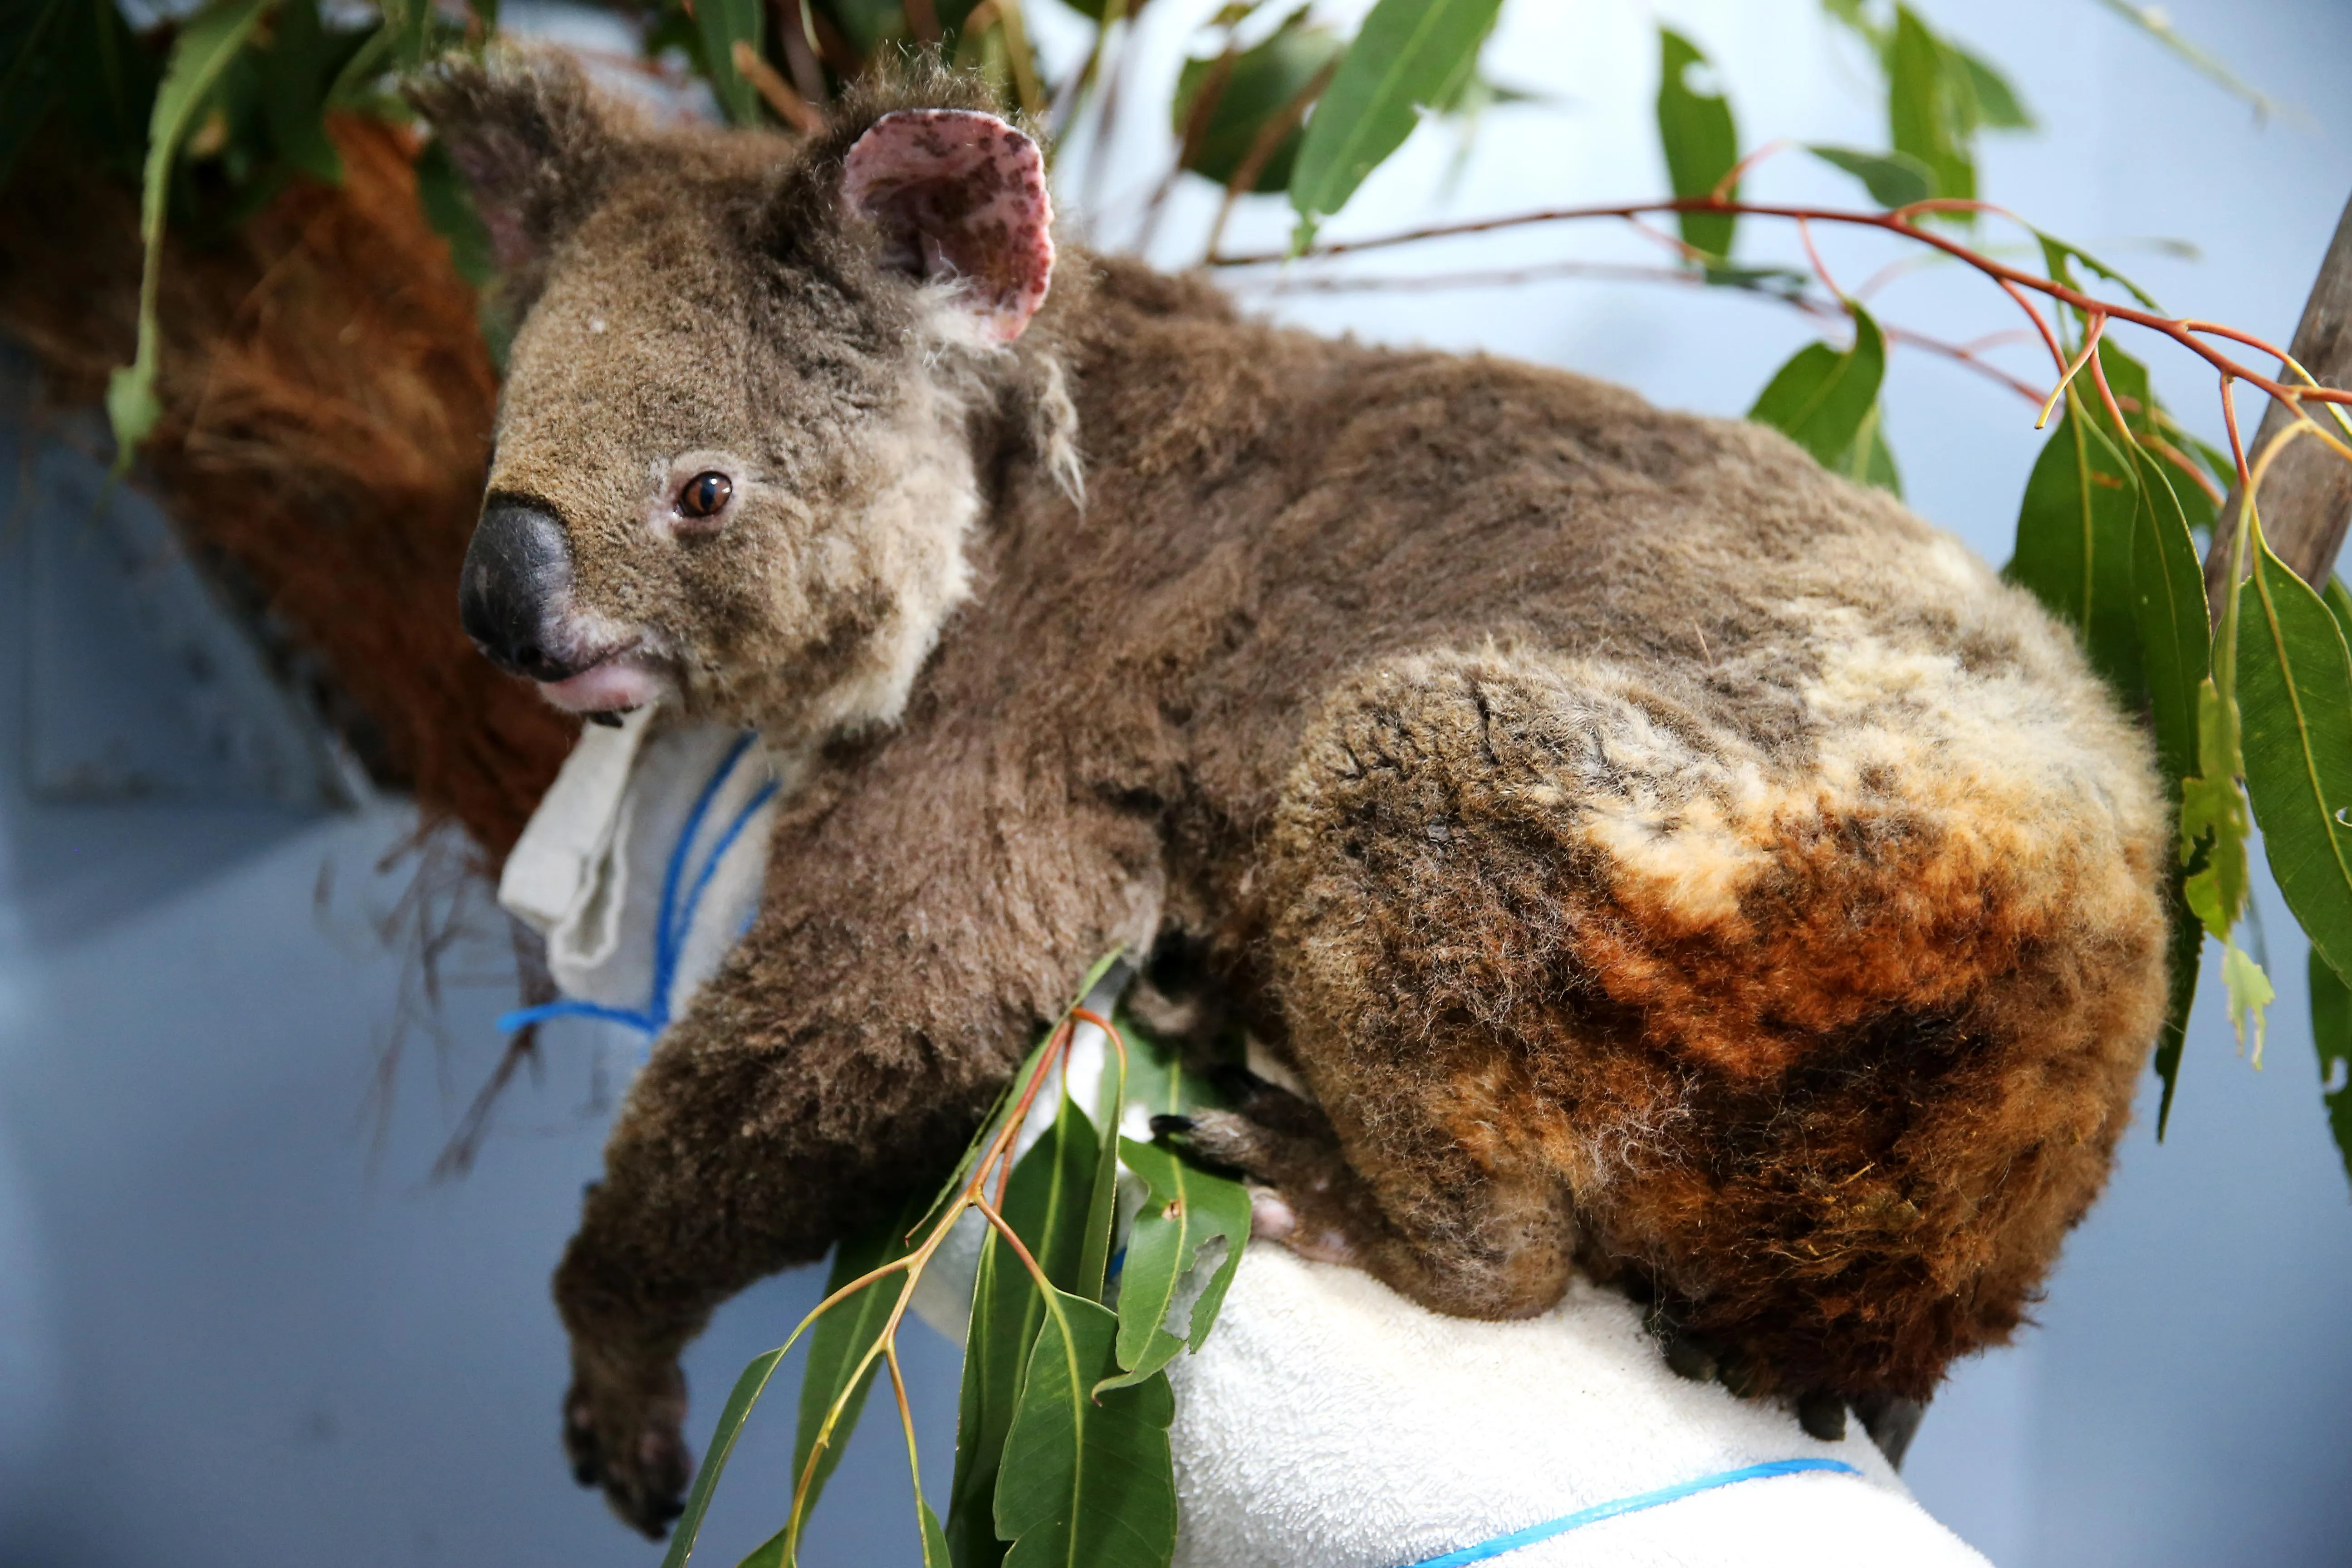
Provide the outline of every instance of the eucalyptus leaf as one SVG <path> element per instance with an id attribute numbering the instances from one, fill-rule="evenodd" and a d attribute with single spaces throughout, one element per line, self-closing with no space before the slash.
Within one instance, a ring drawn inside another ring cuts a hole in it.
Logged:
<path id="1" fill-rule="evenodd" d="M 2066 391 L 2063 417 L 2036 459 L 2021 502 L 2012 558 L 2003 572 L 2082 635 L 2093 663 L 2127 703 L 2136 703 L 2141 688 L 2138 618 L 2132 563 L 2135 523 L 2139 507 L 2137 467 L 2106 431 L 2078 384 Z"/>
<path id="2" fill-rule="evenodd" d="M 1306 24 L 1303 11 L 1253 47 L 1233 57 L 1183 167 L 1223 186 L 1236 177 L 1268 123 L 1286 111 L 1342 51 L 1344 42 L 1328 28 Z M 1305 134 L 1303 125 L 1293 125 L 1266 155 L 1251 187 L 1256 193 L 1278 193 L 1287 188 Z M 1181 142 L 1201 92 L 1215 72 L 1215 59 L 1188 59 L 1181 69 L 1171 107 L 1173 127 Z"/>
<path id="3" fill-rule="evenodd" d="M 0 185 L 4 185 L 18 157 L 46 122 L 63 94 L 66 72 L 72 65 L 61 45 L 68 19 L 90 9 L 114 10 L 110 3 L 99 7 L 81 0 L 30 0 L 0 10 Z"/>
<path id="4" fill-rule="evenodd" d="M 327 184 L 341 183 L 341 160 L 324 126 L 327 101 L 355 35 L 331 35 L 322 26 L 317 0 L 281 0 L 273 15 L 272 37 L 261 58 L 261 102 L 277 156 L 299 172 Z"/>
<path id="5" fill-rule="evenodd" d="M 701 54 L 711 92 L 730 122 L 739 126 L 758 125 L 761 119 L 761 100 L 756 89 L 736 67 L 733 52 L 737 42 L 745 43 L 756 56 L 761 48 L 763 9 L 761 0 L 698 0 L 691 9 L 701 44 Z M 798 6 L 786 9 L 787 25 L 798 25 Z"/>
<path id="6" fill-rule="evenodd" d="M 2352 591 L 2348 591 L 2341 577 L 2331 574 L 2322 595 L 2323 601 L 2335 617 L 2340 632 L 2346 637 L 2348 644 L 2352 644 Z"/>
<path id="7" fill-rule="evenodd" d="M 1177 1505 L 1168 1428 L 1173 1418 L 1173 1397 L 1163 1373 L 1137 1385 L 1089 1393 L 1115 1372 L 1116 1320 L 1108 1308 L 1059 1291 L 1026 1368 L 1017 1416 L 1007 1437 L 994 1508 L 997 1532 L 1013 1542 L 1005 1568 L 1167 1568 L 1176 1542 Z"/>
<path id="8" fill-rule="evenodd" d="M 922 1568 L 952 1568 L 952 1557 L 940 1519 L 927 1500 L 919 1495 L 916 1499 L 922 1545 Z"/>
<path id="9" fill-rule="evenodd" d="M 2238 630 L 2239 733 L 2249 797 L 2279 889 L 2314 946 L 2341 973 L 2352 971 L 2352 655 L 2334 614 L 2316 594 L 2277 557 L 2256 531 L 2252 593 L 2242 602 Z"/>
<path id="10" fill-rule="evenodd" d="M 2070 263 L 2078 263 L 2093 274 L 2123 288 L 2143 309 L 2163 314 L 2163 308 L 2140 285 L 2081 247 L 2036 227 L 2032 231 L 2042 251 L 2047 273 L 2053 280 L 2079 288 L 2079 282 L 2072 276 Z M 2105 357 L 2106 344 L 2102 342 L 2103 363 L 2112 366 L 2113 361 Z"/>
<path id="11" fill-rule="evenodd" d="M 1738 163 L 1738 145 L 1735 120 L 1727 98 L 1720 94 L 1701 92 L 1691 84 L 1691 73 L 1708 65 L 1705 54 L 1681 34 L 1660 27 L 1661 75 L 1655 107 L 1658 130 L 1675 196 L 1690 200 L 1708 196 Z M 1684 212 L 1677 215 L 1683 241 L 1711 258 L 1728 258 L 1735 236 L 1736 215 L 1721 212 Z"/>
<path id="12" fill-rule="evenodd" d="M 1103 1299 L 1116 1220 L 1119 1138 L 1116 1135 L 1128 1094 L 1129 1058 L 1132 1052 L 1122 1033 L 1116 1043 L 1106 1037 L 1097 1117 L 1105 1134 L 1098 1139 L 1096 1162 L 1082 1232 L 1080 1258 L 1071 1285 L 1074 1292 L 1094 1301 Z M 1096 1015 L 1109 1019 L 1106 1012 Z"/>
<path id="13" fill-rule="evenodd" d="M 395 69 L 404 73 L 420 68 L 431 53 L 435 30 L 433 0 L 378 0 Z"/>
<path id="14" fill-rule="evenodd" d="M 2200 557 L 2176 489 L 2161 460 L 2135 447 L 2137 472 L 2131 545 L 2131 580 L 2143 679 L 2148 698 L 2160 764 L 2169 784 L 2199 772 L 2199 691 L 2210 669 L 2210 615 Z"/>
<path id="15" fill-rule="evenodd" d="M 2029 131 L 2034 129 L 2037 121 L 2006 78 L 1999 70 L 1978 55 L 1947 42 L 1948 53 L 1968 78 L 1978 119 L 1986 128 L 2006 131 Z"/>
<path id="16" fill-rule="evenodd" d="M 2252 825 L 2238 781 L 2239 759 L 2231 709 L 2219 694 L 2214 679 L 2201 681 L 2199 694 L 2200 773 L 2182 781 L 2179 824 L 2180 861 L 2188 871 L 2182 896 L 2211 936 L 2225 942 L 2244 906 L 2250 886 L 2246 846 Z"/>
<path id="17" fill-rule="evenodd" d="M 2352 1175 L 2352 990 L 2315 948 L 2307 954 L 2307 980 L 2313 1031 L 2319 1061 L 2324 1100 L 2331 1131 L 2348 1175 Z"/>
<path id="18" fill-rule="evenodd" d="M 1499 9 L 1500 0 L 1377 0 L 1309 119 L 1288 190 L 1299 220 L 1298 245 L 1307 242 L 1322 218 L 1340 210 L 1371 171 L 1398 148 L 1415 127 L 1422 109 L 1452 101 L 1471 72 Z"/>
<path id="19" fill-rule="evenodd" d="M 1020 1402 L 1024 1366 L 1046 1317 L 1046 1303 L 1019 1259 L 992 1230 L 983 1244 L 966 1343 L 956 1458 L 946 1531 L 959 1568 L 984 1568 L 1002 1560 L 1004 1550 L 994 1529 L 994 1499 L 1007 1436 Z M 1100 1149 L 1086 1112 L 1065 1099 L 1051 1128 L 1015 1164 L 1001 1212 L 1057 1289 L 1066 1289 L 1080 1273 Z"/>
<path id="20" fill-rule="evenodd" d="M 827 1480 L 838 1465 L 856 1425 L 879 1364 L 858 1365 L 879 1338 L 908 1282 L 902 1274 L 877 1280 L 825 1314 L 814 1328 L 802 1383 L 791 1479 L 794 1488 L 808 1475 L 803 1514 L 813 1511 Z M 919 1196 L 839 1243 L 824 1292 L 829 1297 L 859 1278 L 907 1254 L 907 1231 L 920 1220 L 926 1203 Z M 846 1391 L 846 1400 L 813 1471 L 808 1468 L 827 1415 Z"/>
<path id="21" fill-rule="evenodd" d="M 152 111 L 147 158 L 142 178 L 142 237 L 144 253 L 134 363 L 113 371 L 104 398 L 117 445 L 114 472 L 126 472 L 138 445 L 150 434 L 163 411 L 155 394 L 159 331 L 157 310 L 165 209 L 172 174 L 182 143 L 194 126 L 211 89 L 247 39 L 270 0 L 219 0 L 187 19 L 177 35 Z"/>
<path id="22" fill-rule="evenodd" d="M 1095 1392 L 1137 1384 L 1167 1364 L 1188 1342 L 1196 1352 L 1204 1342 L 1237 1268 L 1251 1227 L 1251 1202 L 1246 1189 L 1238 1182 L 1199 1170 L 1164 1148 L 1123 1138 L 1118 1143 L 1123 1163 L 1147 1183 L 1150 1196 L 1130 1230 L 1118 1306 L 1117 1361 L 1124 1372 L 1099 1384 Z M 1225 1241 L 1224 1256 L 1194 1304 L 1185 1338 L 1169 1332 L 1164 1324 L 1203 1247 L 1220 1237 Z"/>
<path id="23" fill-rule="evenodd" d="M 710 1497 L 740 1435 L 744 1424 L 786 1353 L 789 1344 L 755 1357 L 740 1375 L 721 1410 L 710 1446 L 699 1467 L 662 1563 L 662 1568 L 686 1568 L 708 1511 Z"/>
<path id="24" fill-rule="evenodd" d="M 1887 208 L 1896 208 L 1927 199 L 1935 194 L 1935 173 L 1917 157 L 1899 152 L 1875 153 L 1816 142 L 1806 147 L 1813 155 L 1861 181 L 1874 200 Z"/>
<path id="25" fill-rule="evenodd" d="M 1883 403 L 1874 401 L 1853 443 L 1833 467 L 1833 470 L 1857 482 L 1886 490 L 1899 499 L 1903 493 L 1899 472 L 1885 433 Z"/>
<path id="26" fill-rule="evenodd" d="M 2142 666 L 2159 760 L 2169 795 L 2200 767 L 2199 705 L 2210 664 L 2210 624 L 2200 559 L 2174 487 L 2160 460 L 2135 447 L 2141 478 L 2135 514 L 2132 574 Z M 2159 1140 L 2167 1131 L 2196 989 L 2204 933 L 2201 923 L 2185 905 L 2185 870 L 2177 862 L 2169 869 L 2168 995 L 2153 1063 L 2163 1087 L 2157 1122 Z"/>
<path id="27" fill-rule="evenodd" d="M 1907 5 L 1898 5 L 1887 53 L 1889 125 L 1894 150 L 1913 158 L 1931 172 L 1937 197 L 1969 199 L 1977 195 L 1973 154 L 1960 129 L 1945 42 Z"/>
<path id="28" fill-rule="evenodd" d="M 2260 1067 L 2264 1047 L 2266 1009 L 2275 999 L 2275 990 L 2258 961 L 2233 942 L 2225 940 L 2222 973 L 2233 1030 L 2242 1047 L 2252 1033 L 2252 1062 Z"/>
<path id="29" fill-rule="evenodd" d="M 1885 337 L 1869 312 L 1855 302 L 1847 302 L 1854 326 L 1854 343 L 1842 353 L 1821 342 L 1807 345 L 1775 373 L 1747 416 L 1782 431 L 1833 471 L 1843 465 L 1874 410 L 1885 368 Z"/>

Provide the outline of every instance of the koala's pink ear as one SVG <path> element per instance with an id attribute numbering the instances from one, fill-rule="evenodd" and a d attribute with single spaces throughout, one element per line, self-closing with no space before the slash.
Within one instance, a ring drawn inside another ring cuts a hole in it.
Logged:
<path id="1" fill-rule="evenodd" d="M 1018 338 L 1046 296 L 1054 258 L 1050 203 L 1040 149 L 1028 136 L 996 116 L 971 110 L 917 110 L 887 113 L 858 138 L 846 155 L 842 190 L 845 205 L 881 230 L 887 264 L 918 279 L 959 281 L 984 335 L 1001 343 Z"/>
<path id="2" fill-rule="evenodd" d="M 404 94 L 429 124 L 472 191 L 501 268 L 510 272 L 533 265 L 591 208 L 603 188 L 619 140 L 604 106 L 570 58 L 547 50 L 510 50 L 485 62 L 453 57 L 404 83 Z"/>

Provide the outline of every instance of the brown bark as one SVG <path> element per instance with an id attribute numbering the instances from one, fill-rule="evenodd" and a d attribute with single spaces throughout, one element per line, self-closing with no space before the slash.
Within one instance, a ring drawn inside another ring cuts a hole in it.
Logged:
<path id="1" fill-rule="evenodd" d="M 2305 438 L 2283 450 L 2265 474 L 2261 492 L 2262 532 L 2273 550 L 2307 583 L 2325 584 L 2352 521 L 2352 464 L 2317 441 Z M 2290 345 L 2290 353 L 2319 381 L 2334 388 L 2352 384 L 2352 202 L 2347 202 Z M 2239 494 L 2233 490 L 2222 511 L 2205 565 L 2209 599 L 2216 620 L 2221 611 L 2238 511 Z M 2271 401 L 2246 455 L 2253 458 L 2294 416 L 2283 404 Z"/>

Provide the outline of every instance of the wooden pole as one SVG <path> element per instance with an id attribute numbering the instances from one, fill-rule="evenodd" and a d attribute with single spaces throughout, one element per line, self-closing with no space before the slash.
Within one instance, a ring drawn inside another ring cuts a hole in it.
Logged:
<path id="1" fill-rule="evenodd" d="M 2272 465 L 2262 485 L 2263 533 L 2273 550 L 2306 582 L 2323 586 L 2352 522 L 2352 466 L 2318 441 L 2304 438 L 2284 450 Z M 2319 382 L 2336 388 L 2352 384 L 2352 202 L 2347 202 L 2290 345 L 2290 352 Z M 2231 542 L 2236 531 L 2239 497 L 2234 489 L 2222 509 L 2204 567 L 2211 612 L 2218 620 L 2226 587 Z M 2292 418 L 2284 404 L 2270 402 L 2247 455 L 2251 458 Z"/>

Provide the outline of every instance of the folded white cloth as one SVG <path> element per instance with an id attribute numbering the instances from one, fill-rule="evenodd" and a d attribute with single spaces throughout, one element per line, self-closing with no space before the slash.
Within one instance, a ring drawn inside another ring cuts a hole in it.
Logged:
<path id="1" fill-rule="evenodd" d="M 1838 1445 L 1811 1439 L 1787 1410 L 1675 1377 L 1625 1298 L 1579 1280 L 1555 1310 L 1537 1319 L 1499 1324 L 1436 1316 L 1362 1274 L 1260 1244 L 1249 1248 L 1207 1343 L 1171 1365 L 1181 1523 L 1176 1568 L 1386 1568 L 1496 1561 L 1507 1568 L 1981 1568 L 1984 1560 L 1927 1516 L 1855 1425 Z M 715 969 L 756 910 L 774 795 L 795 771 L 735 731 L 666 723 L 639 712 L 616 729 L 588 729 L 508 862 L 500 902 L 548 935 L 551 973 L 570 999 L 642 1018 L 653 1034 Z M 969 1215 L 918 1288 L 915 1310 L 941 1332 L 961 1339 L 982 1233 Z M 1792 1459 L 1840 1466 L 1721 1484 L 1546 1536 L 1543 1528 L 1584 1511 Z M 1098 1103 L 1106 1039 L 1083 1024 L 1073 1039 L 1069 1090 L 1082 1107 Z M 1060 1097 L 1047 1085 L 1021 1135 L 1024 1149 L 1046 1128 Z M 1120 1131 L 1148 1137 L 1143 1111 L 1129 1107 Z M 1130 1219 L 1142 1196 L 1127 1180 L 1119 1214 Z M 673 926 L 667 960 L 660 932 L 667 904 Z"/>
<path id="2" fill-rule="evenodd" d="M 499 903 L 546 938 L 550 974 L 566 999 L 625 1016 L 649 1035 L 677 1016 L 732 949 L 758 906 L 776 798 L 798 772 L 792 759 L 773 756 L 747 732 L 664 719 L 656 708 L 626 714 L 618 728 L 587 727 L 509 857 L 499 885 Z"/>

